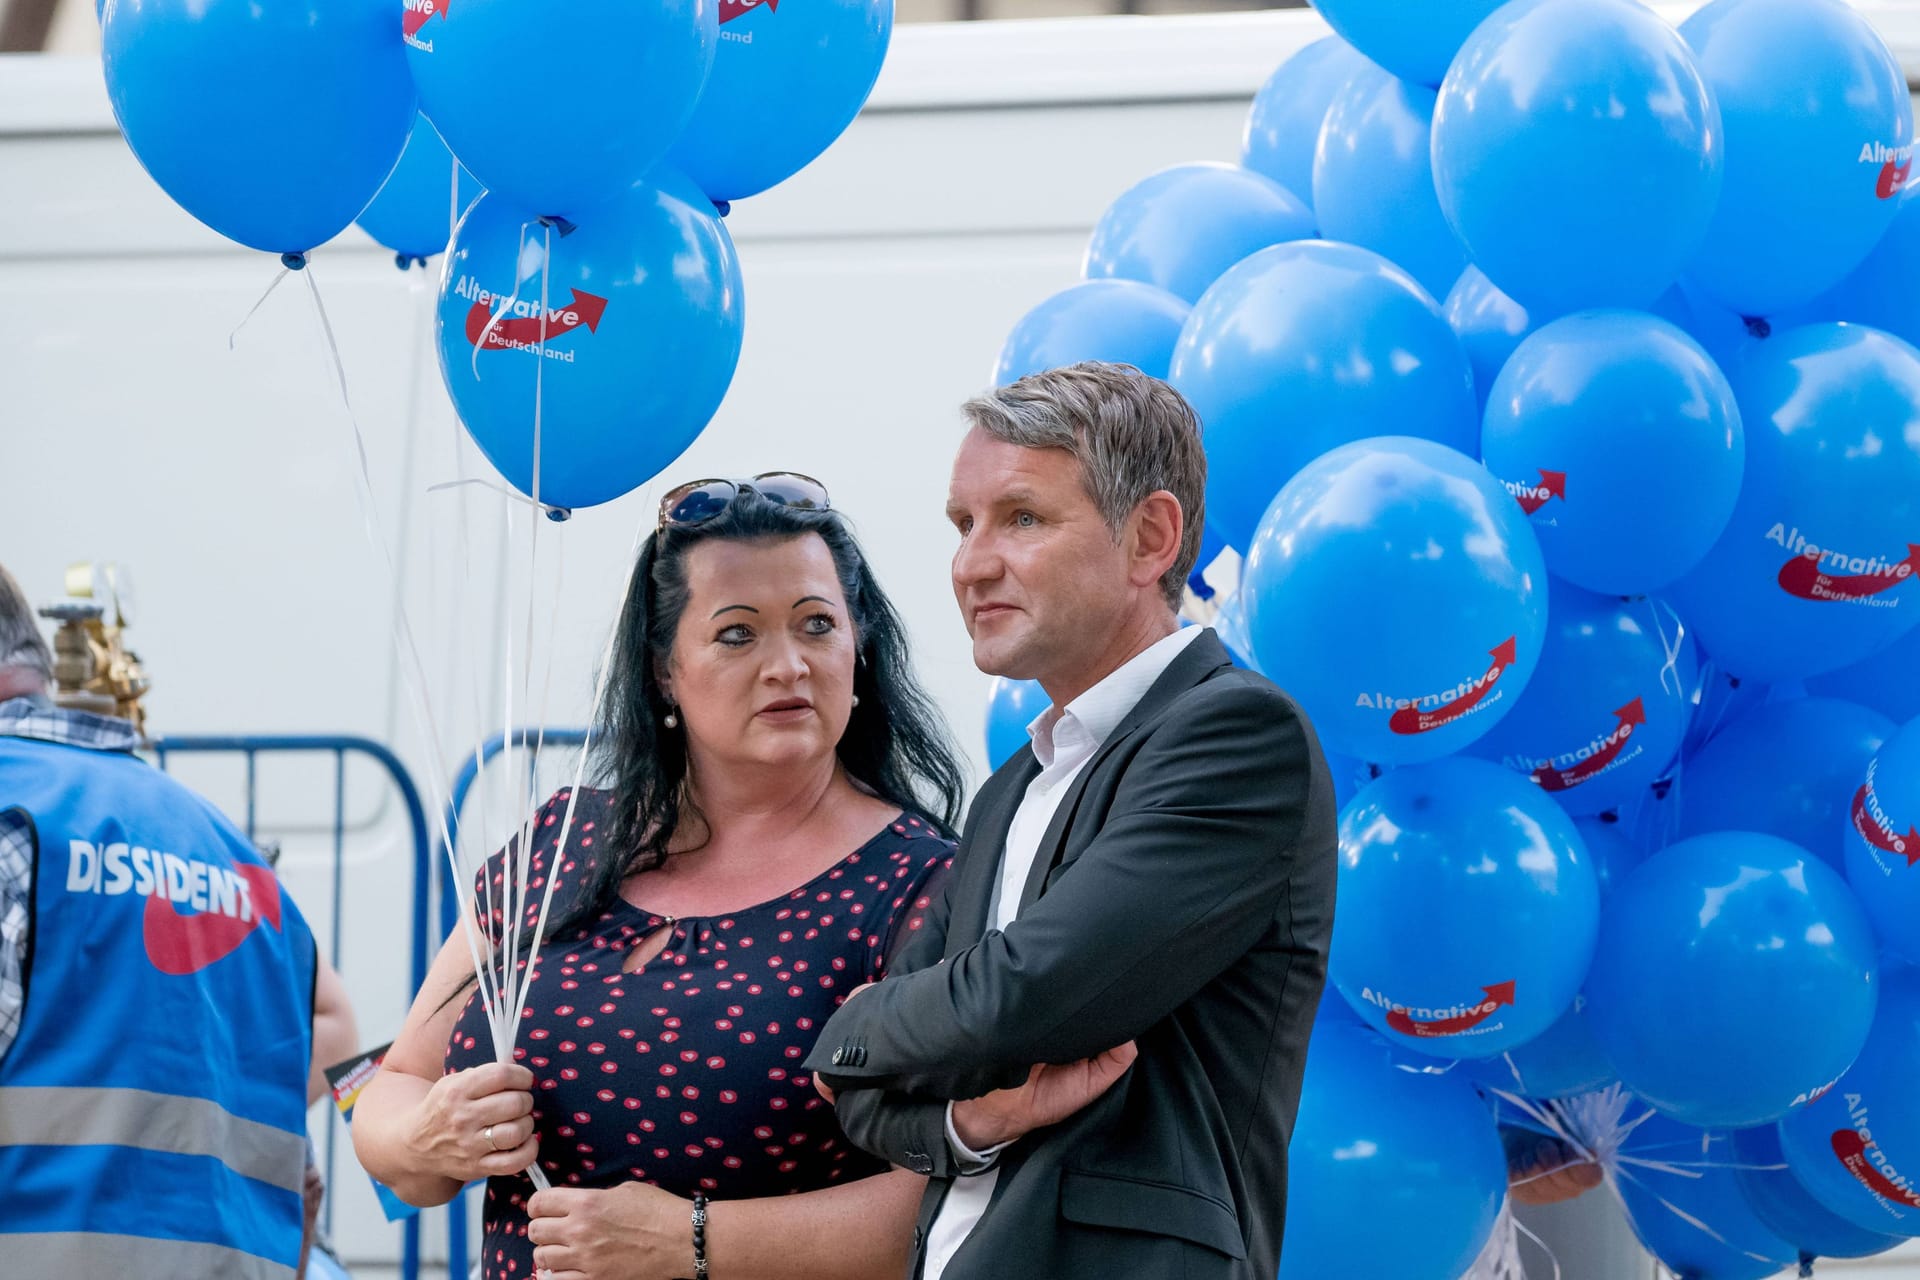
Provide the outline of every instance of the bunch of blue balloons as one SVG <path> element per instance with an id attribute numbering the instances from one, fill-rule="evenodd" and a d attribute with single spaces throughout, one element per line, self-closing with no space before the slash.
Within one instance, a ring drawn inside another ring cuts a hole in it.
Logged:
<path id="1" fill-rule="evenodd" d="M 1919 1093 L 1920 1005 L 1920 831 L 1920 349 L 1920 210 L 1908 186 L 1915 132 L 1904 73 L 1883 40 L 1845 0 L 1713 0 L 1677 28 L 1636 0 L 1314 0 L 1333 32 L 1284 61 L 1254 99 L 1238 164 L 1181 164 L 1122 192 L 1094 229 L 1078 281 L 1025 315 L 1000 352 L 997 382 L 1080 360 L 1124 361 L 1170 381 L 1197 409 L 1209 462 L 1206 516 L 1224 601 L 1189 600 L 1307 709 L 1332 760 L 1342 808 L 1338 923 L 1322 1034 L 1312 1056 L 1292 1160 L 1313 1212 L 1290 1215 L 1282 1275 L 1394 1249 L 1364 1272 L 1452 1280 L 1469 1260 L 1479 1156 L 1460 1138 L 1455 1184 L 1429 1214 L 1397 1192 L 1441 1185 L 1426 1127 L 1458 1124 L 1457 1081 L 1516 1098 L 1553 1098 L 1619 1085 L 1660 1114 L 1645 1141 L 1698 1146 L 1716 1172 L 1687 1193 L 1628 1196 L 1642 1239 L 1683 1273 L 1764 1275 L 1805 1254 L 1878 1251 L 1920 1231 Z M 1017 749 L 1046 692 L 1012 685 L 994 693 L 995 762 Z M 1431 1069 L 1391 1081 L 1365 1071 L 1355 1037 Z M 1779 1153 L 1736 1178 L 1734 1147 Z M 1379 1205 L 1401 1204 L 1392 1241 L 1380 1240 Z"/>
<path id="2" fill-rule="evenodd" d="M 893 0 L 684 0 L 556 5 L 530 0 L 108 0 L 100 8 L 107 87 L 120 125 L 139 162 L 180 205 L 220 234 L 303 268 L 308 253 L 356 221 L 407 266 L 450 248 L 437 317 L 441 368 L 458 413 L 482 451 L 514 486 L 555 510 L 602 503 L 640 485 L 682 452 L 716 412 L 739 358 L 744 311 L 739 265 L 721 218 L 731 202 L 760 193 L 800 171 L 840 136 L 869 97 L 891 39 Z"/>

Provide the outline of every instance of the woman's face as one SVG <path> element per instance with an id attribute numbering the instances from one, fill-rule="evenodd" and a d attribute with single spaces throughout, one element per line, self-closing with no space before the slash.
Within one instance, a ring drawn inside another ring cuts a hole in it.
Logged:
<path id="1" fill-rule="evenodd" d="M 675 704 L 695 764 L 804 765 L 831 757 L 849 721 L 858 642 L 828 546 L 818 535 L 777 540 L 709 540 L 692 548 L 685 561 L 689 595 L 662 680 L 663 693 Z"/>

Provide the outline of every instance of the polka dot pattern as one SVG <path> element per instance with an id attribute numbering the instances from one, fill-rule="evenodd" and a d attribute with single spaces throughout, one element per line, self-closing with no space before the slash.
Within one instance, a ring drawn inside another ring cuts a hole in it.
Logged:
<path id="1" fill-rule="evenodd" d="M 635 1178 L 686 1196 L 699 1189 L 715 1199 L 791 1194 L 882 1173 L 885 1164 L 851 1146 L 801 1063 L 830 1014 L 854 987 L 885 976 L 887 958 L 918 929 L 952 862 L 953 846 L 917 816 L 906 815 L 807 884 L 761 904 L 722 916 L 671 920 L 620 901 L 588 925 L 544 942 L 535 966 L 515 1058 L 533 1071 L 541 1163 L 556 1186 L 607 1187 Z M 486 1193 L 484 1254 L 487 1280 L 533 1276 L 525 1206 L 532 1184 L 517 1177 L 491 1179 Z M 607 822 L 607 793 L 582 791 L 558 874 L 555 905 L 591 871 L 594 835 Z M 448 1072 L 493 1061 L 492 1040 L 476 995 L 462 1011 L 445 1055 Z M 528 884 L 544 892 L 569 796 L 563 789 L 537 815 Z M 503 858 L 497 854 L 480 875 L 496 938 L 503 927 Z M 666 930 L 660 953 L 629 972 L 624 960 Z M 539 906 L 535 899 L 521 928 L 530 929 Z"/>

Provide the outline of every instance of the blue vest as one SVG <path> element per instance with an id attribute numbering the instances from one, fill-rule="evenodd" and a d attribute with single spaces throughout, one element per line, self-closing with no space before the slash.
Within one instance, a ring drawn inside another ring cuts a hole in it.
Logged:
<path id="1" fill-rule="evenodd" d="M 136 756 L 0 735 L 0 809 L 23 808 L 36 834 L 30 959 L 20 1034 L 0 1062 L 0 1273 L 24 1276 L 124 1276 L 155 1280 L 292 1280 L 300 1248 L 315 944 L 304 921 L 252 845 L 212 806 Z"/>

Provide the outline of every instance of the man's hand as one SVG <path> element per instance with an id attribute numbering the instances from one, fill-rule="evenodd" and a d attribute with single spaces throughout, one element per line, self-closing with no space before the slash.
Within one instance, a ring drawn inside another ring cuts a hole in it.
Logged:
<path id="1" fill-rule="evenodd" d="M 1502 1135 L 1507 1151 L 1509 1174 L 1509 1194 L 1515 1203 L 1532 1206 L 1547 1205 L 1572 1200 L 1599 1185 L 1604 1180 L 1601 1168 L 1555 1138 L 1514 1129 L 1503 1129 Z"/>
<path id="2" fill-rule="evenodd" d="M 1090 1059 L 1062 1065 L 1035 1065 L 1024 1085 L 953 1104 L 954 1131 L 968 1148 L 979 1151 L 1009 1142 L 1041 1128 L 1062 1122 L 1104 1094 L 1129 1068 L 1137 1056 L 1137 1046 L 1131 1041 Z"/>
<path id="3" fill-rule="evenodd" d="M 559 1188 L 537 1192 L 529 1202 L 528 1238 L 535 1246 L 535 1269 L 547 1280 L 664 1280 L 693 1274 L 690 1201 L 644 1183 L 632 1182 L 604 1190 Z"/>

